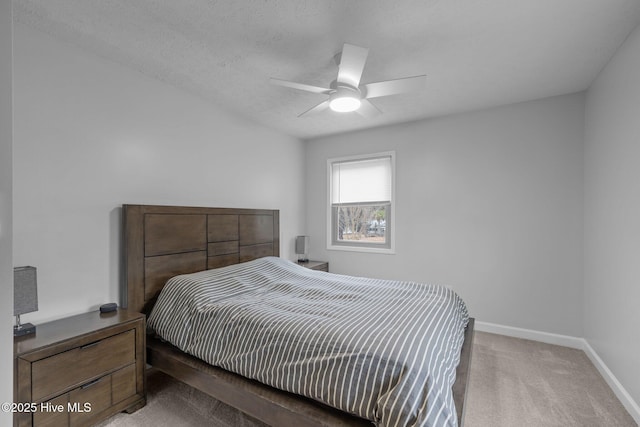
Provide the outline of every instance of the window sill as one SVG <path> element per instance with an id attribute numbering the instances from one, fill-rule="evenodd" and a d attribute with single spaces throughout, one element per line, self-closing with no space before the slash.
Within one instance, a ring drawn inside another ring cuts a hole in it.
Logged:
<path id="1" fill-rule="evenodd" d="M 395 254 L 395 248 L 385 248 L 365 247 L 361 247 L 341 245 L 328 245 L 326 250 L 332 250 L 354 252 L 371 253 L 375 253 L 393 255 Z"/>

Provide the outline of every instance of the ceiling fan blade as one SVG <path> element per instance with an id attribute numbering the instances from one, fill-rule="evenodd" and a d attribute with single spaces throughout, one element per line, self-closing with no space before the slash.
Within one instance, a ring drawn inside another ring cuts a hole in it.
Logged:
<path id="1" fill-rule="evenodd" d="M 360 81 L 368 54 L 369 49 L 356 46 L 344 43 L 341 55 L 337 80 L 338 83 L 344 83 L 356 88 L 359 86 Z"/>
<path id="2" fill-rule="evenodd" d="M 378 82 L 363 85 L 365 98 L 373 98 L 386 96 L 416 91 L 423 89 L 426 85 L 426 75 L 419 75 L 421 76 L 409 77 L 400 79 Z"/>
<path id="3" fill-rule="evenodd" d="M 330 101 L 328 99 L 300 114 L 297 116 L 299 117 L 311 115 L 318 113 L 327 109 L 329 106 Z"/>
<path id="4" fill-rule="evenodd" d="M 373 118 L 383 113 L 372 103 L 366 99 L 361 99 L 361 106 L 355 111 L 364 117 L 369 118 Z"/>
<path id="5" fill-rule="evenodd" d="M 277 85 L 305 91 L 314 93 L 323 94 L 328 94 L 332 92 L 332 89 L 325 88 L 304 84 L 284 80 L 272 78 L 269 80 L 273 84 Z"/>

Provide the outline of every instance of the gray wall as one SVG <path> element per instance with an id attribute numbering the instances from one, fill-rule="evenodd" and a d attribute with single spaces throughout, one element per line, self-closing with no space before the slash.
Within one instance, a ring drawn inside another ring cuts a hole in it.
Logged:
<path id="1" fill-rule="evenodd" d="M 12 9 L 11 0 L 0 0 L 0 402 L 13 402 L 13 347 L 12 343 L 13 305 L 13 273 L 12 250 Z M 11 425 L 12 414 L 0 411 L 0 425 Z"/>
<path id="2" fill-rule="evenodd" d="M 628 38 L 590 88 L 586 100 L 585 165 L 585 277 L 584 318 L 586 339 L 636 402 L 640 404 L 640 310 L 637 306 L 640 302 L 640 165 L 640 26 Z"/>
<path id="3" fill-rule="evenodd" d="M 347 274 L 411 280 L 451 285 L 465 300 L 473 316 L 482 321 L 574 336 L 582 336 L 583 134 L 584 94 L 575 94 L 452 116 L 311 140 L 307 146 L 307 228 L 311 238 L 311 258 L 330 261 L 330 271 Z M 326 159 L 338 156 L 369 153 L 396 149 L 397 156 L 396 239 L 397 254 L 391 255 L 330 251 L 326 250 Z"/>
<path id="4" fill-rule="evenodd" d="M 70 45 L 64 44 L 21 24 L 15 24 L 14 97 L 14 261 L 16 265 L 32 264 L 38 268 L 40 303 L 38 312 L 24 316 L 24 321 L 39 322 L 93 309 L 108 301 L 119 301 L 121 213 L 120 206 L 124 203 L 161 204 L 279 209 L 281 221 L 281 255 L 293 259 L 293 237 L 304 232 L 304 142 L 256 125 L 206 101 Z"/>

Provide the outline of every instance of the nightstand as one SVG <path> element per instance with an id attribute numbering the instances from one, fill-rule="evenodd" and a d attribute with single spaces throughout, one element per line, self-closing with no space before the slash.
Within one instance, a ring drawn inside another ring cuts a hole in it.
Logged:
<path id="1" fill-rule="evenodd" d="M 329 272 L 328 262 L 322 261 L 317 261 L 309 260 L 311 261 L 303 262 L 298 262 L 298 265 L 314 270 Z"/>
<path id="2" fill-rule="evenodd" d="M 145 317 L 141 314 L 119 309 L 110 313 L 90 312 L 38 325 L 35 334 L 14 338 L 14 401 L 27 410 L 16 412 L 13 426 L 90 426 L 121 411 L 133 412 L 146 404 L 145 363 Z"/>

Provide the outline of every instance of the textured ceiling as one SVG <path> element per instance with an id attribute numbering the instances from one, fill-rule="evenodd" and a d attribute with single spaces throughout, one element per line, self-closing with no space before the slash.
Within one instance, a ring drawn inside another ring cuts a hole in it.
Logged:
<path id="1" fill-rule="evenodd" d="M 202 97 L 260 123 L 298 137 L 307 138 L 430 117 L 579 91 L 587 88 L 624 39 L 640 21 L 640 0 L 340 0 L 14 0 L 15 20 Z M 268 84 L 271 77 L 326 87 L 338 74 L 334 58 L 345 42 L 371 49 L 361 83 L 425 74 L 428 82 L 423 92 L 375 99 L 375 103 L 385 114 L 370 120 L 353 113 L 339 114 L 329 110 L 312 117 L 296 117 L 326 97 Z"/>

